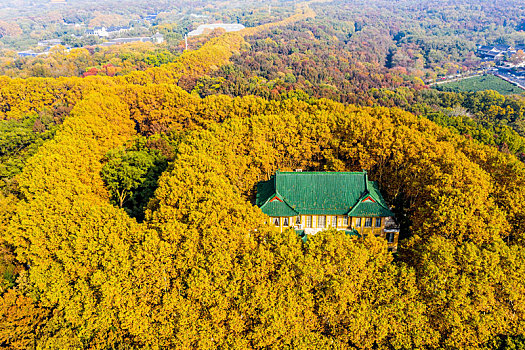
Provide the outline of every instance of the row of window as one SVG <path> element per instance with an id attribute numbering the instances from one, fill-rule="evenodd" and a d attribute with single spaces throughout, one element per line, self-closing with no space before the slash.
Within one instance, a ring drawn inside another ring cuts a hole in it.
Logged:
<path id="1" fill-rule="evenodd" d="M 364 224 L 363 222 L 365 228 L 372 227 L 373 218 L 356 218 L 355 228 L 356 227 L 360 228 L 362 223 L 362 219 L 364 219 Z M 317 216 L 317 228 L 323 228 L 327 227 L 327 216 Z M 339 227 L 348 227 L 349 217 L 345 216 L 339 218 Z M 305 228 L 312 228 L 313 223 L 313 219 L 311 215 L 306 217 Z M 338 227 L 338 219 L 335 215 L 330 218 L 331 227 L 335 228 Z M 284 227 L 290 226 L 290 218 L 284 216 L 282 224 Z M 375 226 L 373 226 L 377 228 L 381 227 L 382 218 L 378 217 L 379 218 L 375 218 Z M 281 221 L 279 217 L 273 218 L 275 226 L 280 226 Z M 297 216 L 295 220 L 295 225 L 301 225 L 301 216 Z"/>
<path id="2" fill-rule="evenodd" d="M 372 227 L 372 218 L 364 218 L 364 227 Z M 375 218 L 375 226 L 376 228 L 381 226 L 382 218 L 378 217 L 380 218 Z M 362 219 L 363 218 L 356 218 L 356 222 L 355 227 L 361 227 Z"/>

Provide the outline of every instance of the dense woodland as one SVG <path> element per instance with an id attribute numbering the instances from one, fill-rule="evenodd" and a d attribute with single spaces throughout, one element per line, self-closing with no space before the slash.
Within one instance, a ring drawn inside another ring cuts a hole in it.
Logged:
<path id="1" fill-rule="evenodd" d="M 492 3 L 471 2 L 463 7 L 444 3 L 435 9 L 400 2 L 398 7 L 380 2 L 348 8 L 346 2 L 298 3 L 291 15 L 275 21 L 262 20 L 244 31 L 195 39 L 194 49 L 182 53 L 172 47 L 128 46 L 106 51 L 59 53 L 42 62 L 42 75 L 29 60 L 17 68 L 4 65 L 0 85 L 0 347 L 11 349 L 293 348 L 304 349 L 516 349 L 525 348 L 525 97 L 488 91 L 455 93 L 429 89 L 424 83 L 425 74 L 436 74 L 436 64 L 469 65 L 462 57 L 471 44 L 449 51 L 456 42 L 428 37 L 433 27 L 415 14 L 436 13 L 432 20 L 445 34 L 463 27 L 460 37 L 468 43 L 476 38 L 511 40 L 522 37 L 519 19 L 523 6 L 512 3 L 507 23 L 493 20 L 500 9 Z M 320 171 L 368 171 L 370 178 L 378 182 L 401 227 L 400 253 L 389 254 L 385 240 L 374 237 L 362 239 L 329 229 L 303 242 L 292 229 L 280 234 L 253 203 L 257 181 L 267 180 L 275 171 L 297 169 Z M 415 47 L 422 52 L 420 69 L 394 58 Z M 415 22 L 422 22 L 420 31 L 393 38 Z M 445 56 L 443 60 L 425 57 L 425 46 Z M 453 14 L 468 13 L 465 24 Z M 390 11 L 370 11 L 370 6 L 384 7 Z M 476 23 L 494 23 L 483 31 Z"/>

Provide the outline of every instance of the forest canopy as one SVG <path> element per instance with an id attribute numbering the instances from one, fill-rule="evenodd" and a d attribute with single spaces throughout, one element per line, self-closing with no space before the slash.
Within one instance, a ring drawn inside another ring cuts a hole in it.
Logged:
<path id="1" fill-rule="evenodd" d="M 494 91 L 443 92 L 426 88 L 419 73 L 394 67 L 404 51 L 419 41 L 440 52 L 447 50 L 399 27 L 395 32 L 399 52 L 390 52 L 376 42 L 373 50 L 352 51 L 378 34 L 359 16 L 348 26 L 344 3 L 335 1 L 328 6 L 313 2 L 298 4 L 289 17 L 234 33 L 213 34 L 196 49 L 177 54 L 140 48 L 136 57 L 167 54 L 167 61 L 108 74 L 35 77 L 28 67 L 27 78 L 0 76 L 0 346 L 11 349 L 63 349 L 258 348 L 443 349 L 518 349 L 525 346 L 525 187 L 524 96 L 504 96 Z M 292 228 L 282 231 L 268 223 L 268 218 L 254 204 L 256 185 L 278 171 L 295 169 L 315 171 L 364 171 L 378 183 L 402 230 L 399 253 L 388 252 L 386 240 L 374 236 L 356 237 L 331 228 L 302 240 Z M 389 6 L 393 19 L 383 30 L 391 31 L 400 24 L 399 11 Z M 423 55 L 421 70 L 432 70 L 437 61 Z M 435 10 L 447 13 L 448 31 L 458 24 L 448 9 Z M 331 16 L 334 22 L 322 23 L 323 16 Z M 374 11 L 370 18 L 383 18 Z"/>

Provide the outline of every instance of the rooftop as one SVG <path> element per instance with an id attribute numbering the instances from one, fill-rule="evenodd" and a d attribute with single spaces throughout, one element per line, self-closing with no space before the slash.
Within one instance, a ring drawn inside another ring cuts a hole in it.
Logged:
<path id="1" fill-rule="evenodd" d="M 207 24 L 199 25 L 197 29 L 188 33 L 189 37 L 203 34 L 207 31 L 212 31 L 218 28 L 223 28 L 226 32 L 230 32 L 239 31 L 245 28 L 245 26 L 241 24 L 222 24 L 218 23 L 220 24 Z"/>
<path id="2" fill-rule="evenodd" d="M 361 217 L 379 216 L 386 217 L 393 215 L 380 193 L 377 183 L 369 180 L 366 172 L 278 172 L 270 180 L 258 183 L 257 188 L 256 205 L 260 207 L 264 213 L 271 216 L 322 215 L 345 215 Z"/>

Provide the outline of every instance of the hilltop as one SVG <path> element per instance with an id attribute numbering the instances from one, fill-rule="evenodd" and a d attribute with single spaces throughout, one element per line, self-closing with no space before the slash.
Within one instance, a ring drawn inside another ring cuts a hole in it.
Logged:
<path id="1" fill-rule="evenodd" d="M 266 19 L 235 32 L 215 32 L 192 39 L 190 48 L 144 45 L 123 47 L 103 53 L 54 54 L 45 60 L 10 66 L 11 77 L 0 76 L 0 346 L 7 348 L 131 348 L 214 348 L 497 349 L 518 348 L 525 343 L 525 229 L 525 152 L 524 131 L 525 98 L 518 94 L 504 96 L 494 91 L 443 92 L 428 88 L 422 79 L 475 63 L 460 54 L 477 50 L 468 40 L 494 35 L 497 29 L 481 35 L 452 15 L 465 14 L 473 27 L 494 17 L 498 7 L 482 10 L 472 3 L 431 8 L 429 1 L 416 8 L 404 1 L 395 6 L 379 0 L 385 11 L 356 7 L 340 1 L 311 1 L 284 5 L 279 18 Z M 384 237 L 360 237 L 330 228 L 302 240 L 293 229 L 278 230 L 256 204 L 256 185 L 278 172 L 298 169 L 315 172 L 360 172 L 374 181 L 400 226 L 399 252 L 392 254 Z M 63 68 L 63 74 L 35 76 L 35 65 Z M 457 40 L 453 46 L 437 39 L 431 23 L 442 23 L 441 36 Z M 419 22 L 423 32 L 408 32 L 402 20 Z M 90 75 L 78 68 L 90 60 L 99 60 Z M 507 40 L 520 39 L 519 23 L 514 23 Z M 519 20 L 519 5 L 510 3 L 516 10 L 509 22 Z M 432 14 L 429 24 L 415 14 Z"/>

